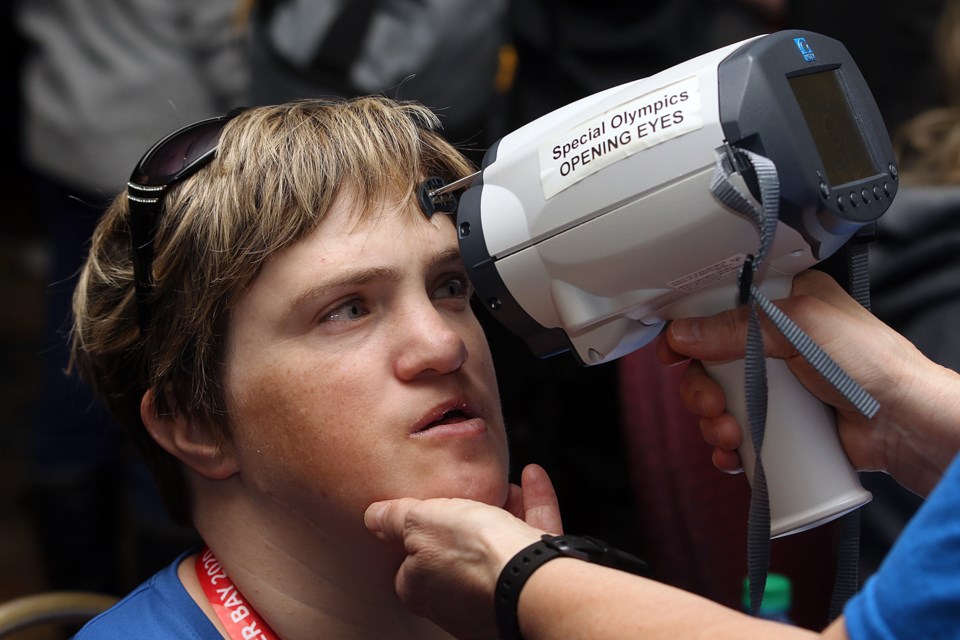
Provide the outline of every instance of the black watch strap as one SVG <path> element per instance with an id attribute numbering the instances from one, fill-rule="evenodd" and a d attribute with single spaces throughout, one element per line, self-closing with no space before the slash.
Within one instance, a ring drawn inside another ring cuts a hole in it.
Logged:
<path id="1" fill-rule="evenodd" d="M 495 591 L 495 610 L 499 640 L 521 640 L 517 611 L 520 592 L 533 572 L 548 561 L 560 557 L 571 557 L 627 571 L 639 575 L 646 573 L 646 564 L 640 559 L 611 547 L 602 541 L 588 536 L 552 536 L 545 533 L 541 539 L 518 552 L 501 571 Z"/>

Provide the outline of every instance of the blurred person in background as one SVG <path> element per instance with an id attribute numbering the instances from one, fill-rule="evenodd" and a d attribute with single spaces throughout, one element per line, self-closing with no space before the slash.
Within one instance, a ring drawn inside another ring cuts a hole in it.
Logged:
<path id="1" fill-rule="evenodd" d="M 70 297 L 94 227 L 110 199 L 123 189 L 131 166 L 155 137 L 184 123 L 220 113 L 247 100 L 248 68 L 235 0 L 23 0 L 16 5 L 15 22 L 26 45 L 21 77 L 22 161 L 31 176 L 35 205 L 43 223 L 46 257 L 41 374 L 35 421 L 30 430 L 30 484 L 40 543 L 51 589 L 92 589 L 115 594 L 170 557 L 169 541 L 180 541 L 185 533 L 166 518 L 140 464 L 128 456 L 116 426 L 80 382 L 66 376 Z M 136 532 L 134 568 L 122 566 L 122 533 Z"/>
<path id="2" fill-rule="evenodd" d="M 272 104 L 298 98 L 382 94 L 398 100 L 414 100 L 432 109 L 443 120 L 443 136 L 477 160 L 492 140 L 489 136 L 499 98 L 497 84 L 509 69 L 504 48 L 508 42 L 506 17 L 509 0 L 275 0 L 250 0 L 249 36 L 252 104 Z"/>
<path id="3" fill-rule="evenodd" d="M 933 62 L 916 71 L 933 76 L 930 95 L 921 111 L 912 110 L 891 132 L 895 150 L 900 162 L 901 188 L 889 211 L 878 220 L 876 240 L 871 248 L 870 263 L 873 311 L 920 349 L 932 361 L 960 372 L 960 334 L 956 330 L 960 309 L 960 218 L 960 0 L 947 0 L 941 4 L 938 20 L 923 42 Z M 864 561 L 874 568 L 923 501 L 885 476 L 868 476 L 866 484 L 876 498 L 866 511 Z M 904 100 L 903 108 L 917 102 L 909 97 Z"/>

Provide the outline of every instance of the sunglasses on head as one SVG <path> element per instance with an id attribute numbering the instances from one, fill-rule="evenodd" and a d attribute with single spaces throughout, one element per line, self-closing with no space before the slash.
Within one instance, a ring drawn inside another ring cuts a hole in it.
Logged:
<path id="1" fill-rule="evenodd" d="M 227 115 L 206 119 L 186 126 L 168 135 L 151 147 L 137 164 L 127 184 L 127 194 L 129 210 L 129 226 L 132 249 L 135 284 L 135 294 L 140 332 L 145 333 L 150 321 L 150 308 L 149 297 L 153 284 L 152 276 L 153 246 L 158 216 L 164 196 L 171 187 L 193 175 L 212 161 L 216 154 L 221 132 L 227 123 L 245 109 L 232 110 Z"/>

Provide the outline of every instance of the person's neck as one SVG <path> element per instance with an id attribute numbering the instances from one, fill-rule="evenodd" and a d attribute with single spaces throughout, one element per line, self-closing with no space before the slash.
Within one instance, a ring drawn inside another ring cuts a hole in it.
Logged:
<path id="1" fill-rule="evenodd" d="M 221 526 L 208 519 L 208 526 L 200 528 L 204 539 L 244 598 L 283 640 L 306 640 L 318 637 L 422 639 L 449 638 L 443 631 L 425 619 L 411 613 L 402 606 L 395 591 L 394 579 L 402 557 L 372 537 L 359 525 L 356 531 L 333 533 L 327 530 L 320 533 L 314 527 L 304 531 L 303 522 L 287 523 L 274 522 L 263 528 L 244 527 L 241 536 L 236 527 Z M 224 633 L 197 580 L 193 558 L 188 558 L 181 566 L 178 573 L 187 590 L 220 630 Z M 216 519 L 221 522 L 238 520 Z"/>

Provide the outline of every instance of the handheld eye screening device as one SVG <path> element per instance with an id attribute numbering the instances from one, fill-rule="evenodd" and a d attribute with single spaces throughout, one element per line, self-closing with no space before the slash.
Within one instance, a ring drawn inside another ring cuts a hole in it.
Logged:
<path id="1" fill-rule="evenodd" d="M 783 31 L 732 44 L 648 77 L 589 96 L 546 115 L 501 138 L 487 153 L 478 176 L 459 198 L 457 221 L 462 255 L 481 301 L 540 358 L 571 350 L 585 366 L 609 362 L 650 343 L 670 319 L 716 313 L 738 305 L 738 273 L 766 241 L 764 260 L 753 275 L 752 284 L 771 300 L 789 295 L 793 276 L 830 256 L 887 210 L 898 189 L 898 172 L 890 141 L 875 101 L 848 51 L 837 41 L 811 32 Z M 769 495 L 772 538 L 801 531 L 838 517 L 870 501 L 839 444 L 832 411 L 808 393 L 780 360 L 766 360 L 768 406 L 762 452 Z M 743 361 L 706 364 L 727 394 L 728 410 L 746 426 Z M 727 182 L 759 207 L 774 207 L 775 233 L 764 239 L 762 228 L 717 196 L 716 182 Z M 747 436 L 740 451 L 747 477 L 753 482 L 754 451 Z M 766 159 L 773 168 L 773 188 L 763 189 L 771 181 L 748 158 Z"/>

